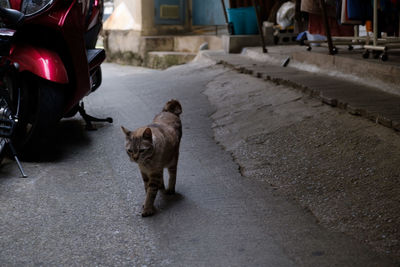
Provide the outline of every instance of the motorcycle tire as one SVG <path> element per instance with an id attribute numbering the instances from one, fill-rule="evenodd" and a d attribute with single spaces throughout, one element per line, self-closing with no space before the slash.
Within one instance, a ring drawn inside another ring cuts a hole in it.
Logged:
<path id="1" fill-rule="evenodd" d="M 62 85 L 50 82 L 31 75 L 26 75 L 22 80 L 21 89 L 20 110 L 19 121 L 12 141 L 16 148 L 18 153 L 21 157 L 30 159 L 39 156 L 40 152 L 46 151 L 47 146 L 52 140 L 56 125 L 62 117 L 62 113 L 65 107 L 66 91 Z"/>
<path id="2" fill-rule="evenodd" d="M 1 91 L 0 96 L 0 117 L 3 119 L 8 119 L 13 112 L 11 108 L 10 107 L 11 104 L 10 99 L 8 95 L 8 91 L 7 88 L 0 88 Z M 7 139 L 4 137 L 0 137 L 0 165 L 6 156 L 8 151 L 7 146 Z"/>
<path id="3" fill-rule="evenodd" d="M 63 115 L 64 118 L 69 118 L 73 117 L 78 113 L 79 109 L 79 105 L 76 105 L 72 108 L 68 111 L 68 112 Z"/>

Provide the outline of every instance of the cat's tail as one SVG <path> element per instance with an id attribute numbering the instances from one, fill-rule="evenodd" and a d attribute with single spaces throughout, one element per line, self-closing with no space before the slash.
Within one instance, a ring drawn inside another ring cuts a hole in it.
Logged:
<path id="1" fill-rule="evenodd" d="M 162 111 L 165 112 L 169 112 L 174 114 L 178 116 L 182 113 L 182 107 L 178 100 L 173 99 L 169 101 L 165 104 L 165 105 Z"/>

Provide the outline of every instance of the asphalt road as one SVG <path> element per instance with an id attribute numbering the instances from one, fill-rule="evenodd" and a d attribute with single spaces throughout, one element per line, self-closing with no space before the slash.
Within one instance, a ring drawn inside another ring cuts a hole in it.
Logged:
<path id="1" fill-rule="evenodd" d="M 311 214 L 276 193 L 266 184 L 256 180 L 242 177 L 230 154 L 224 151 L 214 140 L 210 116 L 214 111 L 203 92 L 210 81 L 225 71 L 222 67 L 193 64 L 160 71 L 109 64 L 103 64 L 103 86 L 86 100 L 87 113 L 100 117 L 113 116 L 114 124 L 97 124 L 98 131 L 86 132 L 79 116 L 63 121 L 58 130 L 57 144 L 50 160 L 36 163 L 25 162 L 24 167 L 30 178 L 21 180 L 15 163 L 8 161 L 0 169 L 0 266 L 233 266 L 389 266 L 390 262 L 378 257 L 367 248 L 341 233 L 330 232 L 319 225 Z M 180 99 L 183 107 L 183 135 L 175 196 L 158 195 L 156 202 L 157 214 L 148 218 L 141 218 L 140 213 L 145 194 L 137 166 L 129 161 L 124 149 L 124 138 L 119 125 L 132 129 L 149 123 L 165 102 L 172 98 Z"/>

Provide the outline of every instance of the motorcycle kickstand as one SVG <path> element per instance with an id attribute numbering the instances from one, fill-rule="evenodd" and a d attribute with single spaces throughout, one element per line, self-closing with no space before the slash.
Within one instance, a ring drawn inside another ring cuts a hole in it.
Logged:
<path id="1" fill-rule="evenodd" d="M 84 120 L 86 124 L 86 130 L 90 131 L 94 131 L 97 130 L 92 124 L 91 122 L 106 122 L 113 123 L 113 119 L 110 117 L 108 117 L 104 119 L 97 118 L 89 115 L 86 112 L 84 108 L 84 104 L 82 101 L 81 103 L 78 107 L 78 111 Z"/>
<path id="2" fill-rule="evenodd" d="M 11 153 L 13 157 L 17 164 L 22 176 L 22 178 L 26 178 L 28 177 L 25 173 L 19 160 L 17 156 L 16 150 L 15 149 L 13 145 L 12 144 L 11 140 L 7 139 L 6 138 L 6 143 L 7 143 L 11 151 Z"/>

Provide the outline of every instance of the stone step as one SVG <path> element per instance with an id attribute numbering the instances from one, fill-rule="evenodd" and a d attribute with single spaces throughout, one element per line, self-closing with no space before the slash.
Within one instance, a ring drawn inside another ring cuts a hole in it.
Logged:
<path id="1" fill-rule="evenodd" d="M 157 69 L 165 69 L 172 66 L 177 65 L 183 64 L 187 63 L 191 61 L 196 57 L 197 53 L 185 52 L 181 52 L 161 51 L 151 51 L 153 52 L 148 52 L 147 55 L 145 62 L 145 67 L 147 67 Z"/>
<path id="2" fill-rule="evenodd" d="M 210 50 L 222 50 L 222 36 L 202 35 L 197 35 L 195 36 L 145 36 L 141 37 L 145 46 L 144 46 L 146 51 L 165 51 L 188 52 L 196 53 L 199 51 L 199 47 L 204 43 L 207 42 Z"/>
<path id="3" fill-rule="evenodd" d="M 190 53 L 196 53 L 198 52 L 201 45 L 207 42 L 209 50 L 222 50 L 222 36 L 210 35 L 170 36 L 141 36 L 133 31 L 111 30 L 103 32 L 104 38 L 103 43 L 106 50 L 107 58 L 108 61 L 139 66 L 163 66 L 163 68 L 170 65 L 168 62 L 185 62 L 192 59 Z M 154 51 L 176 53 L 177 56 L 171 56 L 174 54 L 162 54 L 154 56 Z M 164 58 L 163 64 L 158 63 L 160 57 Z M 188 53 L 190 54 L 180 54 L 182 53 Z"/>

